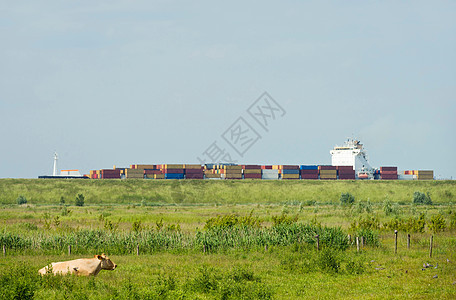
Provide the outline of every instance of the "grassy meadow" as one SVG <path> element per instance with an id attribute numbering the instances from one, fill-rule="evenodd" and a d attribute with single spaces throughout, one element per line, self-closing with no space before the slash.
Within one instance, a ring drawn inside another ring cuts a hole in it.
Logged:
<path id="1" fill-rule="evenodd" d="M 315 299 L 341 298 L 346 299 L 431 299 L 454 299 L 456 294 L 456 184 L 452 181 L 314 181 L 253 181 L 55 180 L 38 180 L 6 179 L 0 181 L 0 247 L 5 246 L 5 253 L 0 258 L 0 299 Z M 51 262 L 87 257 L 104 252 L 119 266 L 115 271 L 102 271 L 96 278 L 81 278 L 73 276 L 39 276 L 36 271 Z M 429 194 L 433 205 L 414 204 L 412 200 L 416 191 Z M 355 197 L 353 203 L 341 203 L 341 193 L 349 193 Z M 74 206 L 77 194 L 84 194 L 84 206 Z M 398 230 L 398 251 L 394 254 L 394 230 Z M 358 252 L 355 239 L 358 235 L 365 241 Z M 18 196 L 24 196 L 28 203 L 17 205 Z M 431 234 L 433 238 L 432 257 L 428 254 Z M 410 249 L 407 249 L 407 234 L 411 234 Z M 315 234 L 319 234 L 319 252 L 316 243 Z M 68 245 L 72 246 L 72 253 L 68 254 Z"/>

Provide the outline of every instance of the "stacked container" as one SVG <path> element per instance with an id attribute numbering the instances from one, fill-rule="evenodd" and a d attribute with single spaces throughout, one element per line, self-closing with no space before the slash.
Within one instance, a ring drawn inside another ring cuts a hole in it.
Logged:
<path id="1" fill-rule="evenodd" d="M 319 171 L 320 179 L 325 180 L 336 180 L 337 178 L 337 171 L 336 166 L 332 166 L 322 165 L 324 166 L 319 166 Z"/>
<path id="2" fill-rule="evenodd" d="M 380 171 L 381 179 L 384 180 L 398 180 L 397 167 L 380 167 Z"/>
<path id="3" fill-rule="evenodd" d="M 271 165 L 264 165 L 266 166 L 261 166 L 261 178 L 265 180 L 275 180 L 279 179 L 279 170 L 277 169 L 273 169 L 273 166 Z"/>
<path id="4" fill-rule="evenodd" d="M 120 179 L 120 169 L 114 169 L 116 170 L 110 169 L 104 169 L 100 170 L 101 174 L 101 178 L 104 179 Z"/>
<path id="5" fill-rule="evenodd" d="M 262 177 L 262 170 L 260 165 L 244 165 L 243 168 L 244 179 L 261 179 Z"/>
<path id="6" fill-rule="evenodd" d="M 204 177 L 204 173 L 203 168 L 201 165 L 193 164 L 186 164 L 185 167 L 185 178 L 188 179 L 203 179 Z"/>
<path id="7" fill-rule="evenodd" d="M 163 170 L 164 175 L 165 179 L 184 179 L 184 165 L 182 164 L 165 164 Z"/>
<path id="8" fill-rule="evenodd" d="M 124 176 L 125 174 L 125 178 L 130 179 L 144 179 L 144 170 L 140 169 L 134 169 L 128 168 L 124 170 L 123 171 Z"/>
<path id="9" fill-rule="evenodd" d="M 299 179 L 300 177 L 300 170 L 298 165 L 282 165 L 281 167 L 282 175 L 282 179 Z"/>
<path id="10" fill-rule="evenodd" d="M 431 170 L 418 170 L 416 171 L 417 179 L 420 180 L 433 180 L 434 178 L 434 172 Z"/>
<path id="11" fill-rule="evenodd" d="M 144 172 L 145 178 L 149 179 L 160 179 L 161 175 L 164 175 L 161 169 L 160 169 L 155 166 L 153 167 L 155 168 L 145 169 L 144 168 Z M 156 175 L 159 175 L 158 178 L 156 178 L 155 174 Z M 164 176 L 163 177 L 164 179 Z"/>
<path id="12" fill-rule="evenodd" d="M 337 166 L 336 168 L 338 172 L 338 178 L 342 180 L 355 180 L 355 171 L 352 166 Z"/>
<path id="13" fill-rule="evenodd" d="M 221 173 L 225 175 L 224 177 L 227 179 L 242 179 L 243 171 L 243 170 L 242 166 L 238 165 L 224 165 Z"/>
<path id="14" fill-rule="evenodd" d="M 301 165 L 300 167 L 300 171 L 301 179 L 307 180 L 308 179 L 313 180 L 317 180 L 319 177 L 319 173 L 318 166 L 316 165 Z"/>
<path id="15" fill-rule="evenodd" d="M 98 175 L 97 174 L 97 170 L 91 170 L 89 176 L 91 179 L 99 179 Z"/>

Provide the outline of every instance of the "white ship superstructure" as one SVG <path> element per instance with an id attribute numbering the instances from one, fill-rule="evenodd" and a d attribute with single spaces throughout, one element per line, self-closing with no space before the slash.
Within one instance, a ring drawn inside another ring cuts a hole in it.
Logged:
<path id="1" fill-rule="evenodd" d="M 355 175 L 357 179 L 373 179 L 374 173 L 374 169 L 370 165 L 368 161 L 367 152 L 363 149 L 363 145 L 358 140 L 354 139 L 347 139 L 342 147 L 337 146 L 333 148 L 335 149 L 329 151 L 332 157 L 332 166 L 352 166 L 355 171 Z"/>

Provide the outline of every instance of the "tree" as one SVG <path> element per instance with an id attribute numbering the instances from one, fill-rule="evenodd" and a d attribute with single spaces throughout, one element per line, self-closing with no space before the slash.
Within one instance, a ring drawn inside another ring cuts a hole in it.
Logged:
<path id="1" fill-rule="evenodd" d="M 76 196 L 75 205 L 78 206 L 82 206 L 80 207 L 84 206 L 84 200 L 85 198 L 83 194 L 78 194 L 77 198 Z"/>

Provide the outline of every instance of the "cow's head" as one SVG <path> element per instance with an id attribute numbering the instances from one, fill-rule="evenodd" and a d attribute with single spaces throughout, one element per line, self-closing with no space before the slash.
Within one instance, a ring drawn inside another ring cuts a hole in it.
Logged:
<path id="1" fill-rule="evenodd" d="M 101 255 L 95 255 L 95 257 L 101 261 L 101 269 L 106 270 L 113 270 L 118 266 L 110 260 L 109 257 L 107 257 L 104 253 Z"/>

